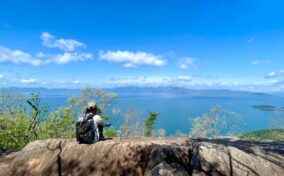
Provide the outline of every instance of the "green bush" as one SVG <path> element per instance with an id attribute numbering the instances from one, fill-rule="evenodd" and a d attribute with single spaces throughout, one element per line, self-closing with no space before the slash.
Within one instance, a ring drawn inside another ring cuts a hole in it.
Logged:
<path id="1" fill-rule="evenodd" d="M 32 94 L 28 97 L 26 97 L 26 102 L 23 101 L 23 96 L 8 89 L 0 89 L 0 139 L 0 149 L 14 149 L 23 147 L 28 143 L 35 140 L 53 138 L 75 138 L 75 120 L 79 115 L 83 115 L 87 104 L 90 101 L 96 101 L 101 107 L 101 112 L 103 113 L 109 106 L 112 101 L 116 98 L 116 94 L 108 93 L 107 92 L 91 88 L 87 88 L 82 90 L 80 95 L 76 97 L 72 97 L 69 101 L 70 105 L 63 107 L 59 107 L 52 112 L 48 113 L 48 105 L 42 105 L 39 94 Z M 116 136 L 116 132 L 111 129 L 106 131 L 106 136 Z M 107 115 L 101 114 L 104 119 L 109 119 Z"/>
<path id="2" fill-rule="evenodd" d="M 148 137 L 151 136 L 152 136 L 152 131 L 153 133 L 155 122 L 156 124 L 157 117 L 158 117 L 160 113 L 154 112 L 149 112 L 149 116 L 148 117 L 144 119 L 145 129 L 145 133 L 144 135 Z"/>
<path id="3" fill-rule="evenodd" d="M 50 113 L 43 123 L 40 126 L 38 130 L 40 139 L 57 138 L 74 138 L 75 136 L 75 121 L 73 116 L 72 115 L 72 110 L 68 107 L 63 107 L 56 109 L 54 112 Z"/>
<path id="4" fill-rule="evenodd" d="M 110 128 L 104 131 L 104 136 L 107 137 L 117 137 L 118 136 L 116 130 L 112 129 L 114 128 Z"/>
<path id="5" fill-rule="evenodd" d="M 235 112 L 225 109 L 220 108 L 222 107 L 216 106 L 215 106 L 207 113 L 200 116 L 194 117 L 196 118 L 191 119 L 192 126 L 190 135 L 194 137 L 202 137 L 200 138 L 209 137 L 215 137 L 221 135 L 232 135 L 238 132 L 240 124 L 241 124 L 241 116 Z"/>
<path id="6" fill-rule="evenodd" d="M 12 149 L 21 148 L 34 139 L 34 136 L 32 132 L 28 130 L 29 124 L 30 124 L 28 118 L 25 117 L 23 113 L 19 113 L 16 117 L 12 117 L 7 115 L 1 115 L 0 118 L 0 140 L 0 148 L 7 149 Z"/>
<path id="7" fill-rule="evenodd" d="M 71 107 L 73 116 L 76 117 L 80 116 L 85 113 L 85 110 L 87 106 L 88 102 L 92 101 L 96 101 L 99 106 L 98 105 L 100 115 L 105 113 L 105 112 L 109 107 L 113 101 L 117 98 L 117 94 L 111 93 L 109 93 L 105 91 L 97 89 L 91 87 L 87 87 L 87 88 L 82 89 L 79 96 L 75 96 L 68 99 L 69 106 Z"/>
<path id="8" fill-rule="evenodd" d="M 284 129 L 265 129 L 267 130 L 262 130 L 251 132 L 244 133 L 239 136 L 240 139 L 246 140 L 263 141 L 271 141 L 269 140 L 276 141 L 284 141 Z"/>

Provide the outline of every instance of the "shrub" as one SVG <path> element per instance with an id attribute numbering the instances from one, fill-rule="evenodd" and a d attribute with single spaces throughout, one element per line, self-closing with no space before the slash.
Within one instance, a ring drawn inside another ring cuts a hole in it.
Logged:
<path id="1" fill-rule="evenodd" d="M 244 133 L 239 136 L 240 139 L 247 140 L 264 141 L 272 140 L 275 141 L 284 141 L 284 129 L 265 129 L 267 130 L 262 130 L 251 132 Z"/>
<path id="2" fill-rule="evenodd" d="M 104 131 L 104 136 L 107 137 L 117 137 L 118 136 L 117 131 L 112 128 L 110 128 Z"/>
<path id="3" fill-rule="evenodd" d="M 72 109 L 69 107 L 62 107 L 58 108 L 53 112 L 49 114 L 45 120 L 40 126 L 38 130 L 40 139 L 57 138 L 71 138 L 75 137 L 75 121 L 73 116 L 72 115 Z"/>
<path id="4" fill-rule="evenodd" d="M 76 117 L 85 111 L 85 107 L 89 101 L 96 101 L 102 106 L 101 111 L 102 113 L 108 108 L 110 104 L 116 97 L 116 95 L 111 93 L 91 88 L 87 88 L 82 90 L 79 96 L 71 98 L 70 105 L 64 107 L 60 107 L 48 114 L 48 105 L 41 105 L 41 100 L 39 94 L 31 94 L 31 96 L 26 99 L 26 103 L 24 103 L 23 96 L 11 90 L 1 89 L 0 92 L 0 114 L 0 149 L 5 149 L 20 148 L 32 141 L 40 139 L 55 138 L 71 138 L 75 137 L 75 117 Z M 115 136 L 115 131 L 106 131 L 108 136 L 109 135 Z M 101 115 L 105 118 L 108 116 Z"/>
<path id="5" fill-rule="evenodd" d="M 191 123 L 192 121 L 191 135 L 194 137 L 215 137 L 219 135 L 231 135 L 237 132 L 240 124 L 241 122 L 241 116 L 235 112 L 226 109 L 222 109 L 222 108 L 218 106 L 214 106 L 208 113 L 192 118 Z"/>
<path id="6" fill-rule="evenodd" d="M 123 119 L 123 123 L 122 124 L 119 128 L 119 136 L 122 137 L 139 136 L 143 136 L 144 132 L 143 122 L 140 119 L 140 118 L 142 114 L 140 111 L 134 108 L 129 108 L 125 111 L 127 112 L 121 112 L 121 115 Z"/>
<path id="7" fill-rule="evenodd" d="M 85 113 L 85 110 L 87 106 L 88 102 L 92 101 L 96 101 L 98 105 L 99 110 L 99 114 L 103 114 L 109 107 L 113 101 L 117 98 L 117 94 L 111 93 L 109 93 L 105 91 L 89 87 L 82 89 L 79 96 L 75 96 L 68 99 L 68 101 L 72 110 L 73 116 L 77 117 L 80 116 Z"/>
<path id="8" fill-rule="evenodd" d="M 144 135 L 148 137 L 151 136 L 154 129 L 154 126 L 156 122 L 157 118 L 158 117 L 160 113 L 154 112 L 149 112 L 149 116 L 148 117 L 144 119 L 145 129 L 145 133 Z"/>
<path id="9" fill-rule="evenodd" d="M 5 88 L 1 88 L 0 91 L 0 115 L 4 115 L 5 114 L 10 116 L 10 118 L 13 114 L 17 114 L 16 113 L 24 110 L 23 103 L 23 96 L 20 94 L 19 94 L 11 89 Z"/>
<path id="10" fill-rule="evenodd" d="M 24 146 L 28 143 L 34 139 L 30 136 L 34 136 L 29 130 L 28 132 L 29 123 L 30 125 L 29 120 L 25 117 L 23 113 L 20 113 L 13 117 L 7 115 L 5 116 L 0 116 L 0 143 L 0 149 L 13 149 L 20 148 Z"/>

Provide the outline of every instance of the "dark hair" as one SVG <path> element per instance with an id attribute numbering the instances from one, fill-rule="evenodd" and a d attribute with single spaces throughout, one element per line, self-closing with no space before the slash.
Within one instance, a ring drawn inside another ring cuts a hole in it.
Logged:
<path id="1" fill-rule="evenodd" d="M 86 109 L 85 114 L 89 113 L 93 113 L 97 115 L 98 113 L 98 109 L 96 105 L 93 109 L 93 107 L 89 108 Z"/>

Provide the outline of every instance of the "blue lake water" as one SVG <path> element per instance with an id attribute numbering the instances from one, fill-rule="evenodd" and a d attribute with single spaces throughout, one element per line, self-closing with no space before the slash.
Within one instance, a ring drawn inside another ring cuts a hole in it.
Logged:
<path id="1" fill-rule="evenodd" d="M 263 129 L 269 128 L 270 120 L 277 116 L 277 111 L 264 111 L 251 108 L 254 105 L 261 105 L 266 104 L 278 107 L 284 107 L 284 99 L 279 97 L 252 98 L 220 97 L 193 97 L 185 95 L 159 96 L 151 95 L 145 95 L 141 96 L 135 95 L 121 95 L 118 99 L 114 101 L 113 106 L 125 110 L 129 108 L 136 108 L 143 113 L 141 117 L 142 118 L 146 117 L 148 111 L 160 112 L 160 116 L 158 117 L 156 127 L 157 129 L 162 128 L 166 129 L 168 134 L 175 134 L 177 129 L 187 134 L 190 129 L 190 118 L 203 114 L 209 111 L 213 106 L 217 105 L 229 110 L 236 112 L 242 116 L 243 122 L 241 126 L 241 132 L 253 131 Z M 58 106 L 66 104 L 67 97 L 51 97 L 47 98 L 43 98 L 43 102 L 50 104 L 52 109 Z M 122 120 L 114 119 L 120 117 L 112 117 L 112 124 Z"/>

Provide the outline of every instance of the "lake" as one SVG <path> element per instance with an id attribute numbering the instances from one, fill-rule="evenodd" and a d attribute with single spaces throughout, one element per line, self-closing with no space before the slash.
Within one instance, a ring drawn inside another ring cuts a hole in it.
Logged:
<path id="1" fill-rule="evenodd" d="M 243 122 L 241 126 L 240 132 L 246 132 L 269 128 L 270 120 L 277 116 L 277 111 L 264 111 L 252 108 L 253 105 L 261 105 L 266 104 L 278 107 L 284 107 L 284 99 L 276 96 L 255 98 L 233 97 L 194 97 L 187 95 L 150 95 L 128 94 L 120 94 L 119 98 L 114 101 L 113 106 L 125 110 L 130 108 L 134 108 L 143 113 L 141 118 L 147 117 L 147 112 L 150 111 L 160 112 L 160 116 L 158 117 L 156 127 L 157 129 L 162 128 L 166 130 L 168 134 L 175 134 L 177 130 L 187 133 L 189 132 L 191 126 L 190 122 L 190 118 L 203 114 L 209 111 L 213 106 L 217 105 L 229 110 L 236 112 L 242 116 Z M 62 97 L 47 97 L 43 98 L 43 102 L 50 104 L 51 109 L 66 104 L 67 97 Z M 112 122 L 114 126 L 118 126 L 117 122 L 122 120 L 118 120 L 119 117 L 112 117 Z"/>

